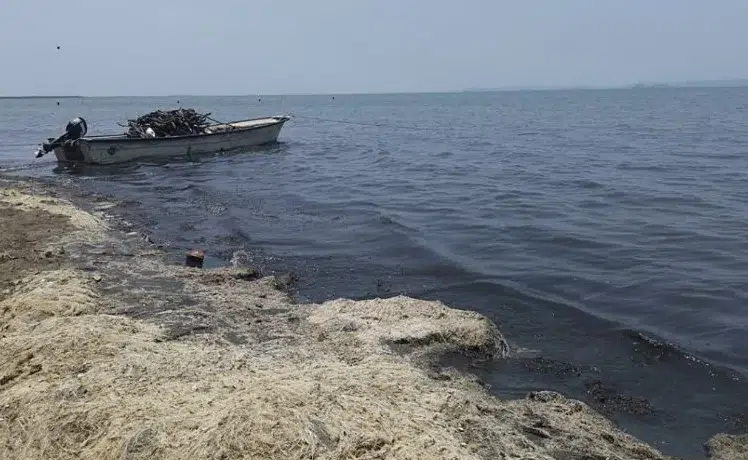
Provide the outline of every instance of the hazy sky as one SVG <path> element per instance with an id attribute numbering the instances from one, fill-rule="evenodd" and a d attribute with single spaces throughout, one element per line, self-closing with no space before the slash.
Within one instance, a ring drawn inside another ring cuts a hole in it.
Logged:
<path id="1" fill-rule="evenodd" d="M 430 91 L 458 90 L 469 87 L 599 85 L 623 85 L 642 81 L 679 81 L 699 79 L 748 78 L 748 0 L 268 0 L 218 0 L 210 2 L 193 0 L 54 0 L 0 0 L 0 95 L 62 94 L 93 95 L 249 94 Z"/>

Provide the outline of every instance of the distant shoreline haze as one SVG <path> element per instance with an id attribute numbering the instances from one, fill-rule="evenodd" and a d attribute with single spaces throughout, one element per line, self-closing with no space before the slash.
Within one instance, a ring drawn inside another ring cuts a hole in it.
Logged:
<path id="1" fill-rule="evenodd" d="M 610 86 L 592 86 L 588 85 L 580 86 L 508 86 L 492 88 L 483 88 L 479 87 L 450 91 L 442 91 L 438 93 L 491 92 L 536 91 L 603 90 L 675 88 L 715 88 L 744 87 L 748 86 L 748 79 L 727 79 L 723 80 L 706 80 L 679 82 L 639 82 L 626 85 Z M 64 95 L 48 95 L 0 96 L 0 100 L 33 99 L 72 99 L 116 97 L 199 97 L 203 96 L 212 97 L 253 97 L 262 96 L 259 94 L 172 94 L 168 95 L 120 95 L 98 96 Z M 300 93 L 262 94 L 266 96 L 317 96 L 340 95 L 409 94 L 421 94 L 427 92 L 357 92 L 352 93 Z"/>
<path id="2" fill-rule="evenodd" d="M 489 88 L 469 88 L 464 90 L 464 92 L 489 92 L 512 91 L 533 91 L 544 90 L 548 91 L 559 90 L 585 90 L 628 89 L 651 88 L 687 88 L 710 87 L 739 87 L 748 86 L 748 79 L 727 79 L 725 80 L 705 80 L 678 82 L 640 82 L 627 85 L 611 86 L 530 86 L 524 87 L 520 86 Z"/>
<path id="3" fill-rule="evenodd" d="M 87 96 L 58 96 L 52 95 L 48 96 L 40 95 L 31 95 L 29 96 L 0 96 L 0 100 L 15 99 L 81 99 Z"/>

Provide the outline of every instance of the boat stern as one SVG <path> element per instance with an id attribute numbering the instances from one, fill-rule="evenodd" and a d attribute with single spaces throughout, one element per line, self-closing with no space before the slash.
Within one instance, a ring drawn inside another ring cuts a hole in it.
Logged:
<path id="1" fill-rule="evenodd" d="M 87 161 L 85 153 L 86 149 L 86 145 L 85 141 L 80 139 L 73 141 L 67 141 L 60 145 L 53 150 L 59 163 L 79 163 Z"/>

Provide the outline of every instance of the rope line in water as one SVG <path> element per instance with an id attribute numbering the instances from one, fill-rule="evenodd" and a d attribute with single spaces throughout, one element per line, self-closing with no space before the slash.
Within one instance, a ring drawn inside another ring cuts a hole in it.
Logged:
<path id="1" fill-rule="evenodd" d="M 4 166 L 0 165 L 0 174 L 8 172 L 13 172 L 18 171 L 29 170 L 44 167 L 50 167 L 51 163 L 46 161 L 43 162 L 25 163 L 15 166 Z M 67 163 L 64 161 L 57 161 L 61 163 Z M 68 162 L 71 163 L 76 163 L 74 162 Z"/>
<path id="2" fill-rule="evenodd" d="M 331 119 L 327 118 L 298 115 L 291 113 L 291 118 L 296 118 L 333 123 L 352 125 L 371 127 L 401 129 L 419 131 L 442 132 L 446 131 L 444 129 L 430 128 L 424 127 L 403 125 L 386 123 L 373 123 L 359 122 L 347 120 Z"/>
<path id="3" fill-rule="evenodd" d="M 7 147 L 33 147 L 39 143 L 35 143 L 29 142 L 27 143 L 17 143 L 19 144 L 11 143 L 0 143 L 0 148 Z"/>

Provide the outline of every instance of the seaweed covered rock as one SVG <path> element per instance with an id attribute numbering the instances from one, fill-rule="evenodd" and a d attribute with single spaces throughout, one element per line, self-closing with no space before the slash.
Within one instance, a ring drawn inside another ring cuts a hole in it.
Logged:
<path id="1" fill-rule="evenodd" d="M 748 459 L 748 434 L 741 436 L 734 436 L 723 434 L 719 434 L 710 439 L 705 446 L 710 460 L 743 460 Z"/>

